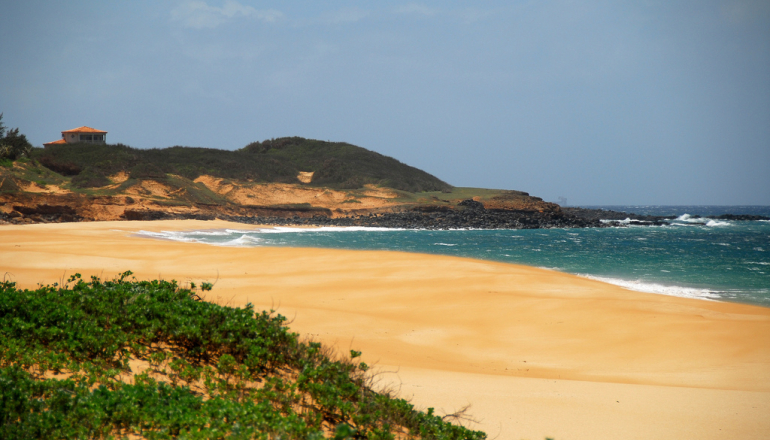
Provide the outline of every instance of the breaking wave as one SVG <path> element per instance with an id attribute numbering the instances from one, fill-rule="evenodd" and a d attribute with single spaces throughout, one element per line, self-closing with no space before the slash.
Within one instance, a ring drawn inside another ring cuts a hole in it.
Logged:
<path id="1" fill-rule="evenodd" d="M 638 280 L 633 281 L 614 278 L 580 274 L 581 277 L 603 282 L 623 287 L 627 289 L 642 292 L 689 298 L 708 300 L 719 300 L 723 298 L 717 291 L 706 289 L 667 285 L 645 282 Z"/>

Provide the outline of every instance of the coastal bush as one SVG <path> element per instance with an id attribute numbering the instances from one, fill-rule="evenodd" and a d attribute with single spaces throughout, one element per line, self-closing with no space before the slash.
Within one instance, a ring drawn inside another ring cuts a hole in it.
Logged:
<path id="1" fill-rule="evenodd" d="M 237 151 L 177 146 L 160 149 L 138 149 L 119 144 L 61 144 L 33 150 L 30 154 L 48 168 L 63 175 L 77 175 L 90 169 L 92 174 L 107 176 L 123 171 L 135 178 L 162 178 L 167 174 L 173 174 L 193 180 L 202 175 L 209 175 L 225 179 L 236 179 L 256 182 L 285 183 L 298 183 L 297 177 L 300 171 L 314 171 L 312 185 L 348 189 L 359 188 L 366 184 L 375 184 L 411 192 L 451 190 L 450 185 L 423 171 L 404 164 L 395 159 L 347 143 L 329 142 L 293 137 L 254 142 Z"/>
<path id="2" fill-rule="evenodd" d="M 32 146 L 29 142 L 24 134 L 21 134 L 19 128 L 14 128 L 6 131 L 6 127 L 2 122 L 3 114 L 0 112 L 0 159 L 11 162 L 22 157 L 29 157 L 32 150 Z"/>
<path id="3" fill-rule="evenodd" d="M 166 175 L 161 168 L 151 163 L 139 163 L 130 169 L 129 176 L 134 179 L 165 179 Z"/>
<path id="4" fill-rule="evenodd" d="M 44 166 L 49 169 L 61 175 L 66 176 L 75 176 L 79 174 L 82 170 L 82 168 L 76 164 L 72 162 L 57 162 L 49 157 L 45 156 L 40 158 L 39 162 Z"/>
<path id="5" fill-rule="evenodd" d="M 86 169 L 72 178 L 71 183 L 78 188 L 93 188 L 105 186 L 111 183 L 103 171 L 93 167 L 87 167 Z"/>
<path id="6" fill-rule="evenodd" d="M 297 137 L 290 137 L 254 142 L 244 147 L 242 151 L 258 156 L 270 156 L 288 159 L 294 163 L 299 170 L 315 172 L 311 185 L 335 187 L 343 189 L 359 188 L 366 184 L 374 184 L 411 192 L 436 191 L 451 189 L 450 185 L 423 171 L 402 163 L 395 159 L 357 146 L 342 142 L 328 142 Z"/>
<path id="7" fill-rule="evenodd" d="M 76 273 L 62 287 L 56 284 L 23 291 L 10 282 L 0 283 L 0 438 L 104 438 L 128 436 L 156 439 L 177 437 L 194 438 L 327 438 L 382 439 L 407 438 L 438 439 L 483 439 L 486 435 L 444 421 L 440 416 L 415 410 L 409 402 L 373 390 L 369 366 L 358 360 L 362 353 L 351 350 L 350 356 L 338 357 L 320 343 L 302 341 L 285 326 L 286 318 L 271 311 L 256 312 L 249 303 L 244 308 L 225 307 L 203 301 L 192 290 L 180 288 L 175 281 L 136 281 L 128 271 L 108 282 L 92 276 L 88 282 Z M 201 283 L 202 290 L 211 289 L 211 283 Z"/>

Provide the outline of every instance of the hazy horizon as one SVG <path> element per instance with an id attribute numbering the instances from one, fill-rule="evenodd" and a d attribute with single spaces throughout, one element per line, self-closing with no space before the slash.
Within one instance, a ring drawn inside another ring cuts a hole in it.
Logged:
<path id="1" fill-rule="evenodd" d="M 351 143 L 395 158 L 457 186 L 521 190 L 555 203 L 564 197 L 569 205 L 770 205 L 770 3 L 761 1 L 654 1 L 638 3 L 547 1 L 415 2 L 334 1 L 321 3 L 235 0 L 110 2 L 78 1 L 65 3 L 36 1 L 6 3 L 0 16 L 0 108 L 5 126 L 18 127 L 36 147 L 59 138 L 61 131 L 84 125 L 108 131 L 108 142 L 146 148 L 186 145 L 233 150 L 255 141 L 290 136 Z"/>

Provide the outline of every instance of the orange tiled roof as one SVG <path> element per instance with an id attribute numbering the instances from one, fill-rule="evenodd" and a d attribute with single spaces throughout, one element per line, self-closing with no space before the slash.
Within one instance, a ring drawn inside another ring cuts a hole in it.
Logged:
<path id="1" fill-rule="evenodd" d="M 51 142 L 45 143 L 43 145 L 63 144 L 67 142 L 63 139 L 59 139 L 59 140 Z"/>
<path id="2" fill-rule="evenodd" d="M 77 128 L 69 130 L 63 131 L 61 132 L 64 133 L 106 133 L 108 132 L 99 130 L 89 127 L 85 126 L 82 126 Z"/>

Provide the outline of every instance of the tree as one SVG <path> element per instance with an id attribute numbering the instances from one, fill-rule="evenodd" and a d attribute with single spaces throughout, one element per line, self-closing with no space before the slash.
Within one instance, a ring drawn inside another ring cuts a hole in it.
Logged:
<path id="1" fill-rule="evenodd" d="M 19 133 L 19 128 L 10 129 L 6 133 L 6 128 L 2 122 L 2 113 L 0 113 L 0 158 L 15 160 L 22 156 L 29 156 L 32 149 L 32 146 L 24 134 Z"/>

